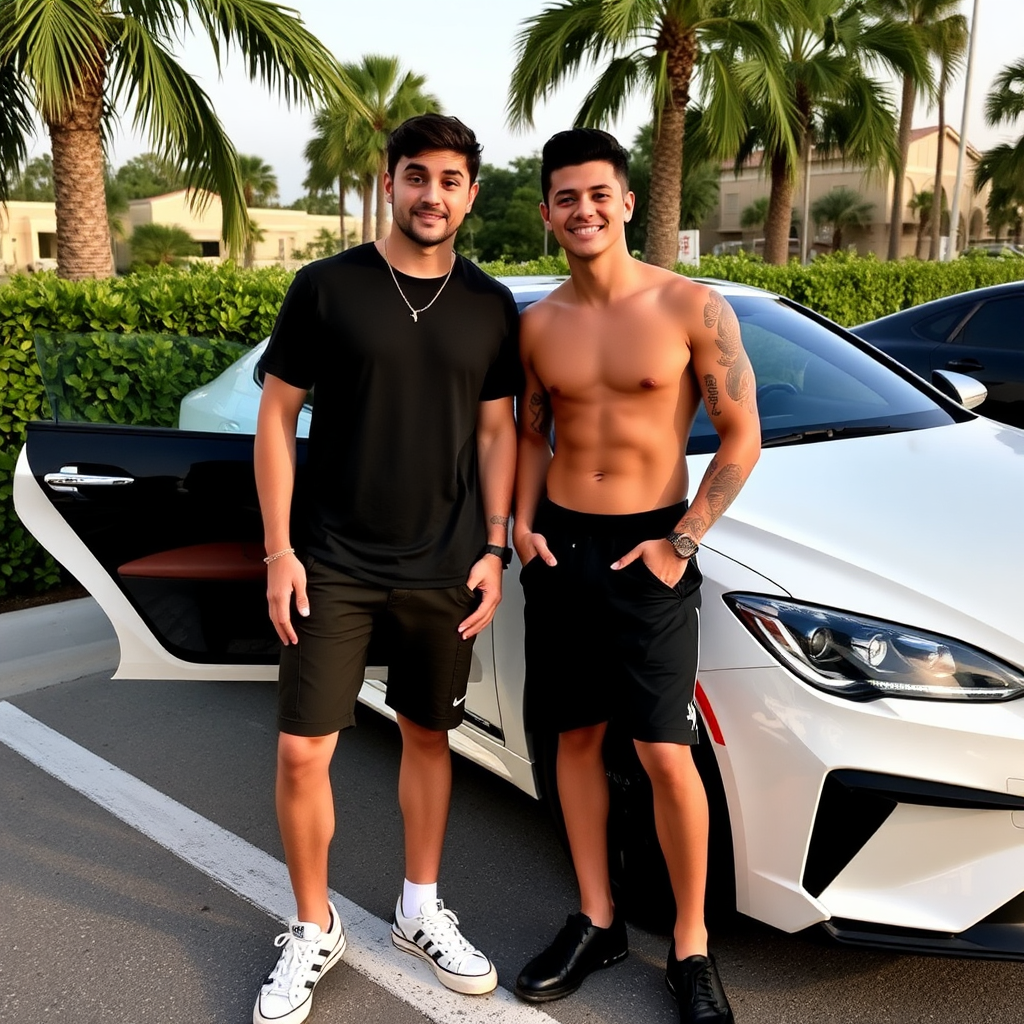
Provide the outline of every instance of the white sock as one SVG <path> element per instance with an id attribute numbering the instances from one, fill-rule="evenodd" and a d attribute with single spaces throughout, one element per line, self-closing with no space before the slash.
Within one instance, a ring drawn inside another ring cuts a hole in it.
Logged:
<path id="1" fill-rule="evenodd" d="M 425 902 L 437 900 L 437 883 L 425 884 L 412 883 L 406 878 L 403 885 L 402 906 L 403 913 L 408 917 L 418 916 L 421 908 Z"/>

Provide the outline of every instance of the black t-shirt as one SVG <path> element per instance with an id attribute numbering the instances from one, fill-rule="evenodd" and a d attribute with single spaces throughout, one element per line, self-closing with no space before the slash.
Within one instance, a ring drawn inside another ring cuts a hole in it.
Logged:
<path id="1" fill-rule="evenodd" d="M 460 256 L 438 299 L 414 322 L 381 254 L 369 243 L 303 267 L 296 275 L 282 305 L 260 368 L 294 386 L 315 389 L 306 471 L 307 495 L 295 539 L 314 557 L 364 580 L 388 586 L 441 587 L 462 583 L 487 540 L 478 470 L 476 425 L 479 403 L 518 394 L 522 381 L 518 352 L 518 312 L 509 290 Z M 397 281 L 415 309 L 428 305 L 445 279 L 416 279 L 396 271 Z"/>

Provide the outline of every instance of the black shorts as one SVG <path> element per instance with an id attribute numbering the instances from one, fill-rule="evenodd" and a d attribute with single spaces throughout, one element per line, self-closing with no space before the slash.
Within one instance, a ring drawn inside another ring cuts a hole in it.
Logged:
<path id="1" fill-rule="evenodd" d="M 456 728 L 462 721 L 474 639 L 462 640 L 456 628 L 479 604 L 479 596 L 464 585 L 433 589 L 400 589 L 364 582 L 311 558 L 305 558 L 310 616 L 291 615 L 299 644 L 283 646 L 280 664 L 278 722 L 280 732 L 305 736 L 325 736 L 354 724 L 354 706 L 365 675 L 367 651 L 371 637 L 385 645 L 388 655 L 387 705 L 422 727 L 442 731 Z"/>
<path id="2" fill-rule="evenodd" d="M 544 536 L 558 563 L 554 568 L 535 556 L 520 573 L 525 597 L 526 719 L 531 730 L 560 732 L 619 720 L 635 740 L 692 744 L 697 741 L 697 712 L 693 702 L 699 649 L 700 572 L 695 558 L 690 560 L 683 578 L 673 589 L 653 574 L 640 558 L 616 571 L 609 566 L 641 542 L 666 536 L 682 517 L 687 503 L 637 514 L 609 516 L 576 512 L 542 499 L 533 529 Z"/>

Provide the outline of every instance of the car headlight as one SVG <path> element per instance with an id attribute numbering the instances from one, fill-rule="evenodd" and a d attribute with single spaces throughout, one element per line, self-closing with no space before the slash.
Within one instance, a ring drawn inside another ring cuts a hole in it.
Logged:
<path id="1" fill-rule="evenodd" d="M 960 641 L 913 628 L 835 610 L 754 595 L 732 594 L 725 599 L 750 632 L 784 665 L 815 688 L 853 700 L 862 701 L 888 697 L 936 700 L 997 702 L 1024 696 L 1024 672 Z"/>

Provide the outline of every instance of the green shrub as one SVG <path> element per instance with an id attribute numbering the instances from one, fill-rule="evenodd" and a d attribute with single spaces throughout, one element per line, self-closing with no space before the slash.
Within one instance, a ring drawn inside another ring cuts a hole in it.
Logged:
<path id="1" fill-rule="evenodd" d="M 64 418 L 173 425 L 181 395 L 214 377 L 247 348 L 269 334 L 292 274 L 279 268 L 244 271 L 230 265 L 215 267 L 199 265 L 179 270 L 168 269 L 100 281 L 67 282 L 50 273 L 15 278 L 0 288 L 0 593 L 43 591 L 59 582 L 59 570 L 18 521 L 13 508 L 13 472 L 28 421 L 52 415 L 36 358 L 34 339 L 39 334 L 45 358 L 61 361 L 47 368 L 64 382 L 54 401 Z"/>
<path id="2" fill-rule="evenodd" d="M 184 269 L 160 268 L 148 273 L 98 281 L 66 282 L 49 273 L 17 278 L 0 287 L 0 596 L 10 590 L 44 590 L 59 581 L 58 569 L 18 522 L 12 506 L 13 472 L 28 420 L 51 416 L 32 342 L 38 332 L 45 341 L 43 359 L 55 359 L 63 385 L 52 398 L 62 417 L 117 422 L 172 424 L 181 395 L 215 376 L 243 350 L 269 334 L 292 274 L 281 268 L 244 270 L 228 264 L 219 266 L 194 265 Z M 776 268 L 753 256 L 703 257 L 699 267 L 678 267 L 679 272 L 755 285 L 789 297 L 848 327 L 950 293 L 1024 278 L 1024 260 L 965 258 L 941 264 L 908 259 L 887 263 L 842 253 L 820 258 L 804 268 L 794 261 Z M 496 276 L 568 274 L 563 252 L 526 263 L 493 262 L 481 266 Z"/>

